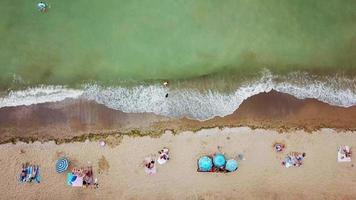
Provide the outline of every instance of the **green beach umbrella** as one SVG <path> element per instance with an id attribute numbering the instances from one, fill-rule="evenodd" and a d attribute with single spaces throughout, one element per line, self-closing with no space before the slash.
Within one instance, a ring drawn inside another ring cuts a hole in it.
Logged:
<path id="1" fill-rule="evenodd" d="M 204 156 L 200 158 L 199 157 L 198 164 L 199 171 L 207 172 L 212 170 L 212 159 L 207 156 Z"/>
<path id="2" fill-rule="evenodd" d="M 218 153 L 217 155 L 216 153 L 213 159 L 213 162 L 215 166 L 219 168 L 224 166 L 226 162 L 225 156 L 222 154 Z"/>
<path id="3" fill-rule="evenodd" d="M 227 161 L 226 164 L 225 169 L 230 172 L 231 172 L 235 171 L 238 167 L 237 161 L 233 159 L 231 159 Z"/>

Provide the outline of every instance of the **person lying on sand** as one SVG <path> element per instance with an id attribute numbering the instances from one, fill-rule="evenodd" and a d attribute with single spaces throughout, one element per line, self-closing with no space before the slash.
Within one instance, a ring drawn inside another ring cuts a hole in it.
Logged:
<path id="1" fill-rule="evenodd" d="M 26 182 L 31 182 L 32 177 L 33 167 L 32 165 L 28 165 L 27 168 L 26 175 L 27 173 L 26 179 L 25 177 Z"/>
<path id="2" fill-rule="evenodd" d="M 160 164 L 164 164 L 170 159 L 169 156 L 169 149 L 165 147 L 166 148 L 164 148 L 158 152 L 159 154 L 159 158 L 158 156 L 157 162 Z"/>
<path id="3" fill-rule="evenodd" d="M 32 172 L 31 177 L 29 181 L 31 182 L 35 180 L 38 168 L 37 166 L 33 165 L 32 168 L 33 169 Z"/>
<path id="4" fill-rule="evenodd" d="M 292 166 L 298 167 L 302 165 L 303 163 L 303 161 L 306 155 L 306 153 L 292 152 L 288 153 L 285 159 L 282 163 L 282 165 L 283 165 L 288 168 Z"/>
<path id="5" fill-rule="evenodd" d="M 21 182 L 25 182 L 26 181 L 27 173 L 27 162 L 26 164 L 22 164 L 22 168 L 20 176 L 20 180 Z"/>
<path id="6" fill-rule="evenodd" d="M 274 147 L 277 153 L 278 152 L 282 152 L 284 150 L 285 146 L 284 144 L 280 143 L 276 143 L 275 142 Z"/>
<path id="7" fill-rule="evenodd" d="M 75 176 L 82 177 L 84 176 L 83 169 L 81 168 L 73 168 L 72 172 Z"/>
<path id="8" fill-rule="evenodd" d="M 150 175 L 152 175 L 156 173 L 155 163 L 154 159 L 150 158 L 146 158 L 144 162 L 145 170 L 146 173 Z"/>
<path id="9" fill-rule="evenodd" d="M 349 150 L 344 147 L 342 147 L 342 151 L 346 158 L 351 157 L 351 150 Z"/>
<path id="10" fill-rule="evenodd" d="M 89 168 L 84 172 L 85 174 L 83 178 L 83 185 L 85 186 L 89 186 L 95 183 L 94 182 L 94 181 L 92 169 Z"/>
<path id="11" fill-rule="evenodd" d="M 36 166 L 36 171 L 34 176 L 34 180 L 38 183 L 40 183 L 40 172 L 39 165 Z"/>
<path id="12" fill-rule="evenodd" d="M 146 166 L 149 170 L 150 169 L 154 168 L 155 161 L 152 160 L 152 161 L 146 164 Z"/>

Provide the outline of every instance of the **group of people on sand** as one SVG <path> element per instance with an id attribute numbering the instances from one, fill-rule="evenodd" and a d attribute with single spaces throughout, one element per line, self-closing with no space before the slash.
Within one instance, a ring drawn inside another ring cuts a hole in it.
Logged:
<path id="1" fill-rule="evenodd" d="M 145 158 L 144 163 L 145 172 L 150 175 L 152 175 L 156 173 L 157 172 L 156 167 L 156 161 L 155 156 L 150 156 Z M 170 159 L 169 154 L 169 149 L 165 147 L 161 149 L 163 150 L 158 151 L 159 157 L 158 155 L 157 162 L 158 163 L 162 165 L 164 164 Z"/>
<path id="2" fill-rule="evenodd" d="M 302 152 L 304 153 L 296 152 L 290 152 L 285 158 L 283 162 L 282 160 L 282 165 L 283 165 L 288 168 L 293 166 L 298 167 L 302 165 L 303 163 L 303 161 L 306 155 L 306 153 Z"/>
<path id="3" fill-rule="evenodd" d="M 294 166 L 294 167 L 298 167 L 302 165 L 303 163 L 303 161 L 306 155 L 306 153 L 295 152 L 291 152 L 287 154 L 285 158 L 282 162 L 282 165 L 288 168 Z M 282 143 L 274 143 L 273 147 L 277 153 L 283 152 L 286 147 L 286 145 Z"/>
<path id="4" fill-rule="evenodd" d="M 20 182 L 33 182 L 40 183 L 40 169 L 38 165 L 31 165 L 27 163 L 23 164 L 22 165 L 22 169 L 20 175 Z"/>
<path id="5" fill-rule="evenodd" d="M 98 185 L 95 179 L 94 180 L 94 175 L 92 167 L 90 166 L 91 167 L 86 167 L 76 168 L 78 167 L 73 168 L 71 172 L 73 177 L 76 177 L 76 179 L 81 180 L 82 180 L 82 185 L 85 187 L 93 187 L 97 188 L 98 186 Z"/>

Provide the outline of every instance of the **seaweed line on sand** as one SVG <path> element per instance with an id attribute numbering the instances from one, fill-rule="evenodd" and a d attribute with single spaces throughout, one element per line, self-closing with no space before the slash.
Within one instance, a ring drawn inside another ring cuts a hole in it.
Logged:
<path id="1" fill-rule="evenodd" d="M 311 128 L 306 126 L 290 126 L 284 125 L 280 126 L 254 125 L 250 124 L 248 125 L 239 123 L 241 124 L 231 125 L 209 126 L 202 126 L 193 128 L 189 128 L 167 129 L 161 129 L 154 131 L 142 131 L 137 129 L 131 130 L 127 132 L 115 132 L 117 131 L 98 133 L 93 133 L 83 134 L 79 136 L 74 136 L 70 138 L 56 138 L 52 137 L 48 138 L 28 137 L 13 137 L 7 140 L 1 141 L 0 145 L 10 143 L 15 144 L 18 142 L 23 142 L 28 144 L 38 141 L 42 143 L 53 141 L 58 145 L 63 143 L 84 142 L 87 140 L 91 141 L 95 141 L 106 140 L 110 137 L 118 140 L 117 144 L 112 146 L 119 145 L 121 141 L 124 136 L 135 137 L 143 137 L 148 136 L 154 138 L 159 138 L 169 130 L 172 135 L 177 135 L 185 131 L 190 131 L 194 133 L 198 132 L 205 129 L 210 129 L 217 128 L 221 130 L 225 128 L 232 128 L 247 127 L 252 130 L 261 129 L 269 130 L 273 130 L 281 134 L 299 130 L 304 131 L 311 134 L 323 128 L 329 128 L 339 133 L 342 132 L 356 132 L 356 128 L 344 128 L 316 127 Z"/>

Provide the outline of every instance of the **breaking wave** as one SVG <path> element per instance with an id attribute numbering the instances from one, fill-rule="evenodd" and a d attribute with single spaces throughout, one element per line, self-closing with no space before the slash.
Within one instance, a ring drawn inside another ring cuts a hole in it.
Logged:
<path id="1" fill-rule="evenodd" d="M 95 101 L 108 107 L 130 113 L 141 113 L 148 112 L 171 117 L 187 117 L 200 120 L 205 120 L 217 116 L 224 116 L 233 113 L 245 99 L 262 92 L 268 92 L 273 89 L 277 91 L 290 94 L 300 99 L 309 98 L 314 98 L 333 105 L 348 107 L 356 104 L 356 81 L 341 77 L 337 77 L 321 80 L 307 74 L 299 73 L 290 74 L 282 78 L 272 74 L 268 71 L 263 73 L 260 79 L 240 85 L 233 93 L 226 93 L 210 90 L 204 92 L 193 89 L 170 89 L 160 85 L 138 86 L 130 88 L 120 87 L 104 87 L 97 84 L 84 85 L 82 90 L 71 89 L 61 86 L 43 86 L 20 91 L 12 91 L 7 96 L 0 98 L 0 107 L 10 106 L 27 105 L 39 103 L 60 101 L 66 98 L 82 98 Z M 166 93 L 169 93 L 169 97 L 165 98 Z"/>
<path id="2" fill-rule="evenodd" d="M 77 98 L 82 95 L 83 91 L 81 90 L 70 89 L 66 87 L 62 86 L 39 86 L 41 87 L 29 88 L 25 90 L 15 91 L 10 91 L 9 94 L 4 97 L 0 97 L 0 107 L 6 107 L 24 105 L 38 104 L 40 103 L 61 101 L 67 98 Z"/>

